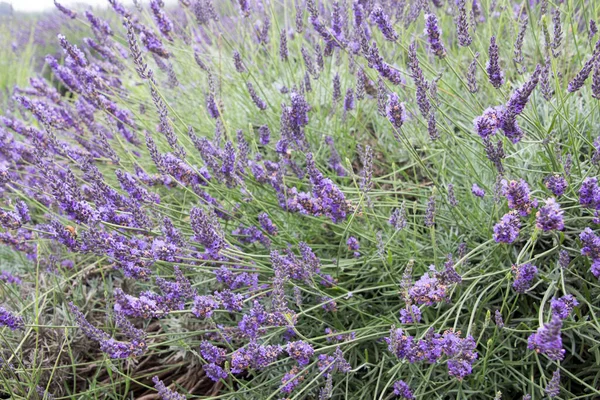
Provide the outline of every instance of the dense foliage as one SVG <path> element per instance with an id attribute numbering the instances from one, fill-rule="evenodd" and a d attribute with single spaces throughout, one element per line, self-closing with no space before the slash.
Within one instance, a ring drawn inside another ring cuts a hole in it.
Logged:
<path id="1" fill-rule="evenodd" d="M 71 10 L 56 2 L 63 28 L 56 38 L 57 53 L 37 57 L 45 61 L 41 74 L 15 87 L 0 120 L 0 398 L 275 399 L 483 399 L 600 398 L 600 284 L 600 211 L 598 109 L 600 94 L 600 43 L 595 22 L 600 8 L 594 1 L 424 0 L 416 1 L 182 0 L 176 5 L 154 0 L 126 5 L 110 0 L 110 11 Z"/>

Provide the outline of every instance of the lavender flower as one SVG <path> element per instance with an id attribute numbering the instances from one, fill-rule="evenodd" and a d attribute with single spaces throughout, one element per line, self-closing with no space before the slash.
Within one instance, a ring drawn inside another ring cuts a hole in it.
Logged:
<path id="1" fill-rule="evenodd" d="M 441 36 L 442 32 L 438 25 L 437 17 L 433 14 L 425 14 L 425 34 L 427 35 L 429 44 L 431 50 L 437 57 L 442 58 L 446 56 L 446 50 L 441 40 Z"/>
<path id="2" fill-rule="evenodd" d="M 598 31 L 598 29 L 595 20 L 591 19 L 590 18 L 588 29 L 588 37 L 590 41 L 594 37 Z"/>
<path id="3" fill-rule="evenodd" d="M 435 214 L 436 210 L 435 197 L 433 194 L 432 196 L 430 196 L 428 201 L 427 206 L 425 218 L 425 225 L 426 227 L 430 227 L 434 226 L 435 222 Z"/>
<path id="4" fill-rule="evenodd" d="M 551 44 L 553 58 L 557 58 L 560 53 L 558 50 L 561 44 L 562 40 L 562 35 L 563 35 L 560 16 L 560 12 L 558 8 L 555 8 L 553 14 L 554 36 L 553 41 Z"/>
<path id="5" fill-rule="evenodd" d="M 159 376 L 154 376 L 152 379 L 159 396 L 163 400 L 185 400 L 186 396 L 183 395 L 171 390 L 167 387 L 165 385 L 158 377 Z"/>
<path id="6" fill-rule="evenodd" d="M 208 94 L 206 97 L 206 105 L 207 111 L 210 117 L 214 119 L 218 119 L 220 115 L 220 111 L 214 96 L 213 94 Z"/>
<path id="7" fill-rule="evenodd" d="M 560 393 L 560 369 L 558 369 L 554 371 L 551 379 L 548 383 L 544 390 L 549 397 L 552 398 L 558 396 Z"/>
<path id="8" fill-rule="evenodd" d="M 288 59 L 288 54 L 287 37 L 286 33 L 284 29 L 282 29 L 280 35 L 280 48 L 279 52 L 281 60 L 283 61 L 287 61 Z"/>
<path id="9" fill-rule="evenodd" d="M 513 283 L 513 287 L 517 293 L 525 293 L 531 286 L 533 280 L 537 274 L 537 267 L 529 263 L 525 263 L 518 266 L 513 265 L 512 270 L 515 275 L 515 279 Z"/>
<path id="10" fill-rule="evenodd" d="M 477 74 L 478 66 L 477 59 L 480 53 L 475 53 L 475 56 L 469 65 L 467 72 L 467 79 L 468 89 L 470 93 L 474 93 L 478 92 L 479 88 L 477 82 Z"/>
<path id="11" fill-rule="evenodd" d="M 581 250 L 581 254 L 590 257 L 592 260 L 591 272 L 596 278 L 600 279 L 600 238 L 594 234 L 594 232 L 589 228 L 585 228 L 579 236 L 583 246 Z"/>
<path id="12" fill-rule="evenodd" d="M 252 341 L 246 346 L 234 351 L 231 357 L 231 373 L 239 373 L 249 369 L 262 370 L 275 361 L 282 350 L 281 346 L 265 345 L 267 346 L 260 345 L 254 341 Z"/>
<path id="13" fill-rule="evenodd" d="M 458 0 L 457 3 L 458 15 L 456 25 L 457 23 L 457 32 L 459 44 L 460 46 L 465 47 L 471 45 L 472 39 L 469 34 L 468 29 L 467 13 L 466 10 L 465 0 Z"/>
<path id="14" fill-rule="evenodd" d="M 277 235 L 278 231 L 278 230 L 277 226 L 275 226 L 269 217 L 268 214 L 263 212 L 264 213 L 259 214 L 258 217 L 259 222 L 262 228 L 266 231 L 271 235 Z"/>
<path id="15" fill-rule="evenodd" d="M 407 305 L 407 307 L 400 310 L 400 315 L 399 319 L 402 324 L 409 324 L 416 323 L 420 322 L 421 318 L 421 312 L 418 306 L 414 305 Z"/>
<path id="16" fill-rule="evenodd" d="M 490 44 L 488 52 L 489 56 L 489 59 L 486 65 L 486 71 L 490 82 L 496 89 L 503 85 L 504 81 L 504 74 L 500 67 L 499 62 L 499 54 L 498 47 L 496 43 L 496 37 L 492 36 L 490 40 Z"/>
<path id="17" fill-rule="evenodd" d="M 586 62 L 582 68 L 574 78 L 569 82 L 567 90 L 571 93 L 578 91 L 585 83 L 593 69 L 599 52 L 598 47 L 598 42 L 595 49 L 590 58 Z"/>
<path id="18" fill-rule="evenodd" d="M 296 16 L 295 20 L 296 32 L 300 34 L 301 33 L 303 33 L 304 29 L 303 9 L 302 8 L 300 4 L 301 3 L 296 3 Z"/>
<path id="19" fill-rule="evenodd" d="M 298 367 L 294 366 L 291 371 L 287 372 L 282 379 L 282 385 L 280 388 L 280 392 L 287 394 L 291 393 L 303 380 L 305 377 L 301 375 Z"/>
<path id="20" fill-rule="evenodd" d="M 395 208 L 390 216 L 388 222 L 394 229 L 398 231 L 403 229 L 407 225 L 405 205 L 403 203 L 400 208 Z"/>
<path id="21" fill-rule="evenodd" d="M 212 315 L 214 310 L 218 308 L 220 304 L 213 296 L 195 296 L 193 305 L 192 312 L 196 317 L 201 318 L 210 318 Z"/>
<path id="22" fill-rule="evenodd" d="M 529 191 L 529 187 L 526 181 L 521 179 L 518 181 L 513 180 L 509 182 L 505 180 L 502 181 L 503 194 L 507 197 L 509 208 L 518 211 L 521 216 L 525 216 L 529 215 L 534 207 L 537 207 L 537 201 L 530 199 Z"/>
<path id="23" fill-rule="evenodd" d="M 246 67 L 245 67 L 240 54 L 238 51 L 234 51 L 233 54 L 234 64 L 237 72 L 241 73 L 246 72 Z"/>
<path id="24" fill-rule="evenodd" d="M 325 136 L 325 143 L 329 146 L 330 150 L 329 167 L 339 176 L 345 176 L 348 174 L 343 166 L 341 158 L 335 147 L 334 141 L 331 136 Z"/>
<path id="25" fill-rule="evenodd" d="M 529 336 L 528 341 L 528 349 L 544 354 L 551 360 L 557 361 L 564 358 L 565 351 L 562 347 L 562 340 L 561 335 L 562 321 L 556 314 L 552 314 L 551 321 L 538 328 L 537 332 Z"/>
<path id="26" fill-rule="evenodd" d="M 346 113 L 354 109 L 355 108 L 354 91 L 352 88 L 348 88 L 344 99 L 344 113 Z"/>
<path id="27" fill-rule="evenodd" d="M 500 310 L 496 310 L 495 313 L 495 323 L 499 329 L 502 329 L 504 326 L 504 322 Z"/>
<path id="28" fill-rule="evenodd" d="M 409 385 L 402 380 L 398 380 L 400 381 L 396 381 L 393 385 L 393 390 L 395 395 L 401 397 L 402 399 L 411 400 L 415 398 Z"/>
<path id="29" fill-rule="evenodd" d="M 424 119 L 428 117 L 431 106 L 429 99 L 427 95 L 428 85 L 425 79 L 421 68 L 420 67 L 417 52 L 416 43 L 413 41 L 409 46 L 408 63 L 412 78 L 416 86 L 416 97 L 418 106 Z"/>
<path id="30" fill-rule="evenodd" d="M 513 212 L 504 215 L 501 219 L 501 221 L 494 226 L 493 231 L 494 231 L 493 236 L 494 240 L 498 243 L 513 243 L 517 238 L 519 234 L 520 230 L 520 222 L 518 216 Z"/>
<path id="31" fill-rule="evenodd" d="M 481 188 L 475 183 L 473 183 L 471 190 L 473 194 L 474 195 L 478 197 L 483 198 L 485 195 L 485 191 Z"/>
<path id="32" fill-rule="evenodd" d="M 556 230 L 560 230 L 564 229 L 563 212 L 560 207 L 560 203 L 559 205 L 554 198 L 550 198 L 546 200 L 546 205 L 540 208 L 536 215 L 536 227 L 545 231 Z"/>
<path id="33" fill-rule="evenodd" d="M 484 139 L 485 139 L 492 135 L 495 135 L 500 126 L 501 121 L 503 114 L 501 107 L 495 107 L 493 108 L 487 108 L 482 115 L 478 117 L 473 121 L 475 129 L 478 135 Z"/>
<path id="34" fill-rule="evenodd" d="M 370 15 L 371 21 L 377 25 L 382 33 L 386 40 L 391 41 L 396 41 L 399 37 L 398 33 L 394 30 L 393 26 L 389 20 L 389 17 L 385 13 L 381 7 L 377 6 L 372 11 Z"/>
<path id="35" fill-rule="evenodd" d="M 5 326 L 12 330 L 23 329 L 24 327 L 24 321 L 22 317 L 16 315 L 4 308 L 4 307 L 0 306 L 0 326 Z"/>
<path id="36" fill-rule="evenodd" d="M 456 198 L 454 191 L 454 187 L 452 184 L 448 184 L 447 188 L 448 194 L 448 200 L 449 202 L 452 207 L 456 207 L 458 205 L 458 201 Z"/>
<path id="37" fill-rule="evenodd" d="M 54 0 L 54 3 L 57 9 L 62 13 L 71 19 L 75 19 L 77 15 L 77 12 L 71 10 L 58 3 L 58 1 Z"/>
<path id="38" fill-rule="evenodd" d="M 351 236 L 347 239 L 346 244 L 349 251 L 353 251 L 355 257 L 359 257 L 360 255 L 361 254 L 357 251 L 360 249 L 360 245 L 358 241 L 355 237 Z"/>
<path id="39" fill-rule="evenodd" d="M 567 181 L 563 176 L 557 175 L 549 175 L 544 181 L 545 186 L 556 196 L 558 197 L 563 195 L 568 185 Z"/>
<path id="40" fill-rule="evenodd" d="M 228 373 L 219 365 L 214 363 L 210 363 L 203 365 L 203 369 L 206 374 L 212 381 L 217 382 L 228 377 Z"/>
<path id="41" fill-rule="evenodd" d="M 336 73 L 333 78 L 333 86 L 332 97 L 333 103 L 336 103 L 341 97 L 341 83 L 339 74 Z"/>
<path id="42" fill-rule="evenodd" d="M 506 125 L 506 120 L 508 116 L 515 116 L 521 114 L 527 104 L 528 100 L 539 81 L 539 77 L 541 72 L 541 66 L 537 65 L 535 70 L 527 82 L 522 86 L 513 92 L 505 106 L 506 110 L 503 117 L 503 125 Z"/>
<path id="43" fill-rule="evenodd" d="M 560 298 L 551 300 L 551 309 L 552 313 L 557 315 L 561 319 L 566 319 L 571 313 L 574 308 L 580 304 L 573 295 L 568 294 Z"/>
<path id="44" fill-rule="evenodd" d="M 7 284 L 11 284 L 20 285 L 22 282 L 20 278 L 14 275 L 8 271 L 0 271 L 0 281 L 2 281 Z"/>
<path id="45" fill-rule="evenodd" d="M 569 266 L 571 259 L 570 261 L 570 257 L 567 251 L 565 250 L 561 250 L 559 253 L 559 260 L 558 262 L 560 267 L 564 269 L 567 269 Z"/>
<path id="46" fill-rule="evenodd" d="M 159 29 L 165 38 L 171 40 L 171 33 L 173 30 L 173 24 L 164 11 L 162 10 L 163 2 L 162 0 L 150 0 L 150 7 L 152 11 L 154 19 Z"/>
<path id="47" fill-rule="evenodd" d="M 579 201 L 582 206 L 588 208 L 593 208 L 597 209 L 600 208 L 600 188 L 598 187 L 597 178 L 593 177 L 585 178 L 579 191 Z"/>
<path id="48" fill-rule="evenodd" d="M 299 366 L 305 366 L 309 364 L 311 359 L 314 355 L 314 351 L 313 347 L 309 344 L 303 341 L 295 341 L 287 344 L 286 351 L 293 359 L 297 361 Z"/>
<path id="49" fill-rule="evenodd" d="M 392 124 L 395 128 L 399 129 L 402 125 L 405 119 L 405 113 L 404 104 L 400 103 L 398 95 L 395 93 L 391 93 L 387 102 L 386 107 L 386 115 L 388 119 Z"/>
<path id="50" fill-rule="evenodd" d="M 521 75 L 524 71 L 524 67 L 520 67 L 519 64 L 522 64 L 524 60 L 522 53 L 523 42 L 528 24 L 529 19 L 527 15 L 524 15 L 521 22 L 519 31 L 514 46 L 514 56 L 513 60 L 517 67 L 517 72 Z"/>
<path id="51" fill-rule="evenodd" d="M 258 96 L 251 82 L 247 82 L 247 85 L 248 91 L 255 105 L 261 110 L 265 110 L 267 107 L 267 103 L 262 99 Z"/>
<path id="52" fill-rule="evenodd" d="M 596 99 L 600 100 L 600 59 L 596 59 L 594 66 L 592 78 L 592 83 L 591 87 L 592 91 L 592 97 Z"/>
<path id="53" fill-rule="evenodd" d="M 432 305 L 438 303 L 443 302 L 447 300 L 447 286 L 440 282 L 437 277 L 428 275 L 430 273 L 426 273 L 419 278 L 415 283 L 408 291 L 409 298 L 413 301 L 418 304 Z"/>
<path id="54" fill-rule="evenodd" d="M 203 245 L 210 254 L 217 254 L 221 249 L 225 247 L 225 243 L 219 222 L 218 222 L 214 213 L 212 210 L 208 211 L 198 208 L 193 208 L 190 213 L 191 226 L 195 234 L 194 239 Z"/>

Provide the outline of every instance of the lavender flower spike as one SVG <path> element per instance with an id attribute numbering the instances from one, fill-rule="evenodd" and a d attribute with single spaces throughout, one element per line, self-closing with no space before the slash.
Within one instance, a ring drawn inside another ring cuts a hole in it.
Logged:
<path id="1" fill-rule="evenodd" d="M 486 65 L 486 70 L 490 83 L 496 88 L 498 88 L 504 84 L 504 74 L 500 67 L 499 62 L 499 53 L 498 47 L 496 43 L 496 37 L 492 36 L 490 40 L 489 52 L 489 60 Z"/>
<path id="2" fill-rule="evenodd" d="M 513 212 L 504 215 L 499 223 L 496 224 L 493 229 L 494 233 L 493 236 L 494 240 L 498 243 L 510 243 L 514 242 L 517 238 L 519 234 L 520 230 L 520 222 L 518 216 Z"/>
<path id="3" fill-rule="evenodd" d="M 24 326 L 24 322 L 22 317 L 15 315 L 0 305 L 0 326 L 6 326 L 12 330 L 22 329 Z"/>
<path id="4" fill-rule="evenodd" d="M 564 359 L 565 350 L 562 347 L 562 340 L 561 335 L 562 321 L 556 314 L 552 314 L 551 321 L 539 328 L 536 333 L 532 334 L 528 339 L 528 349 L 544 354 L 550 359 L 555 361 Z"/>
<path id="5" fill-rule="evenodd" d="M 446 50 L 441 39 L 442 30 L 439 28 L 438 23 L 437 17 L 433 14 L 425 14 L 425 29 L 424 31 L 427 36 L 430 47 L 432 51 L 437 57 L 442 58 L 446 56 Z"/>
<path id="6" fill-rule="evenodd" d="M 469 34 L 468 29 L 469 24 L 467 20 L 467 14 L 466 9 L 465 0 L 458 0 L 457 5 L 458 11 L 457 32 L 459 44 L 460 46 L 465 47 L 471 45 L 472 39 Z"/>
<path id="7" fill-rule="evenodd" d="M 396 41 L 399 37 L 398 33 L 394 30 L 393 26 L 390 21 L 388 16 L 384 12 L 382 8 L 378 6 L 373 9 L 370 16 L 373 23 L 377 24 L 380 30 L 384 36 L 386 40 L 391 41 Z"/>
<path id="8" fill-rule="evenodd" d="M 578 73 L 573 80 L 569 82 L 567 90 L 570 94 L 571 93 L 578 91 L 585 83 L 593 69 L 595 62 L 598 57 L 598 50 L 596 50 L 600 44 L 600 41 L 596 43 L 596 48 L 589 59 Z"/>
<path id="9" fill-rule="evenodd" d="M 559 230 L 564 230 L 563 212 L 560 207 L 560 203 L 559 205 L 554 198 L 550 198 L 546 200 L 546 205 L 540 208 L 536 215 L 536 227 L 544 231 Z"/>
<path id="10" fill-rule="evenodd" d="M 395 93 L 391 93 L 387 102 L 386 107 L 386 115 L 388 119 L 392 124 L 395 128 L 399 129 L 403 124 L 406 118 L 405 114 L 406 114 L 404 106 L 399 100 L 399 96 Z"/>

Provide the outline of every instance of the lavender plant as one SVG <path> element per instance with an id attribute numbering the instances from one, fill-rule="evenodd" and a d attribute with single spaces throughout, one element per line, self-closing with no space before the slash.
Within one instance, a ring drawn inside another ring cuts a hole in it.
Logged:
<path id="1" fill-rule="evenodd" d="M 552 2 L 550 16 L 547 2 L 417 1 L 402 5 L 386 1 L 231 1 L 191 0 L 123 3 L 109 0 L 107 10 L 77 10 L 55 3 L 66 24 L 55 40 L 56 53 L 31 55 L 46 64 L 25 83 L 16 77 L 0 119 L 0 398 L 271 399 L 598 398 L 598 356 L 600 296 L 600 210 L 598 112 L 600 42 L 594 42 L 597 9 L 592 2 Z M 554 25 L 553 42 L 545 40 L 549 17 Z"/>

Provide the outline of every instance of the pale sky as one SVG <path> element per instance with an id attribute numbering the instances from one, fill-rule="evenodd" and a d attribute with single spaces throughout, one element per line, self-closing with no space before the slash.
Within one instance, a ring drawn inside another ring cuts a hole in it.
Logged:
<path id="1" fill-rule="evenodd" d="M 12 3 L 13 7 L 16 11 L 41 11 L 54 8 L 54 0 L 8 0 L 9 3 Z M 60 4 L 67 6 L 71 5 L 74 3 L 89 4 L 87 5 L 97 6 L 101 5 L 105 6 L 109 5 L 108 0 L 58 0 Z M 126 0 L 121 2 L 124 4 L 132 4 L 132 0 Z"/>

